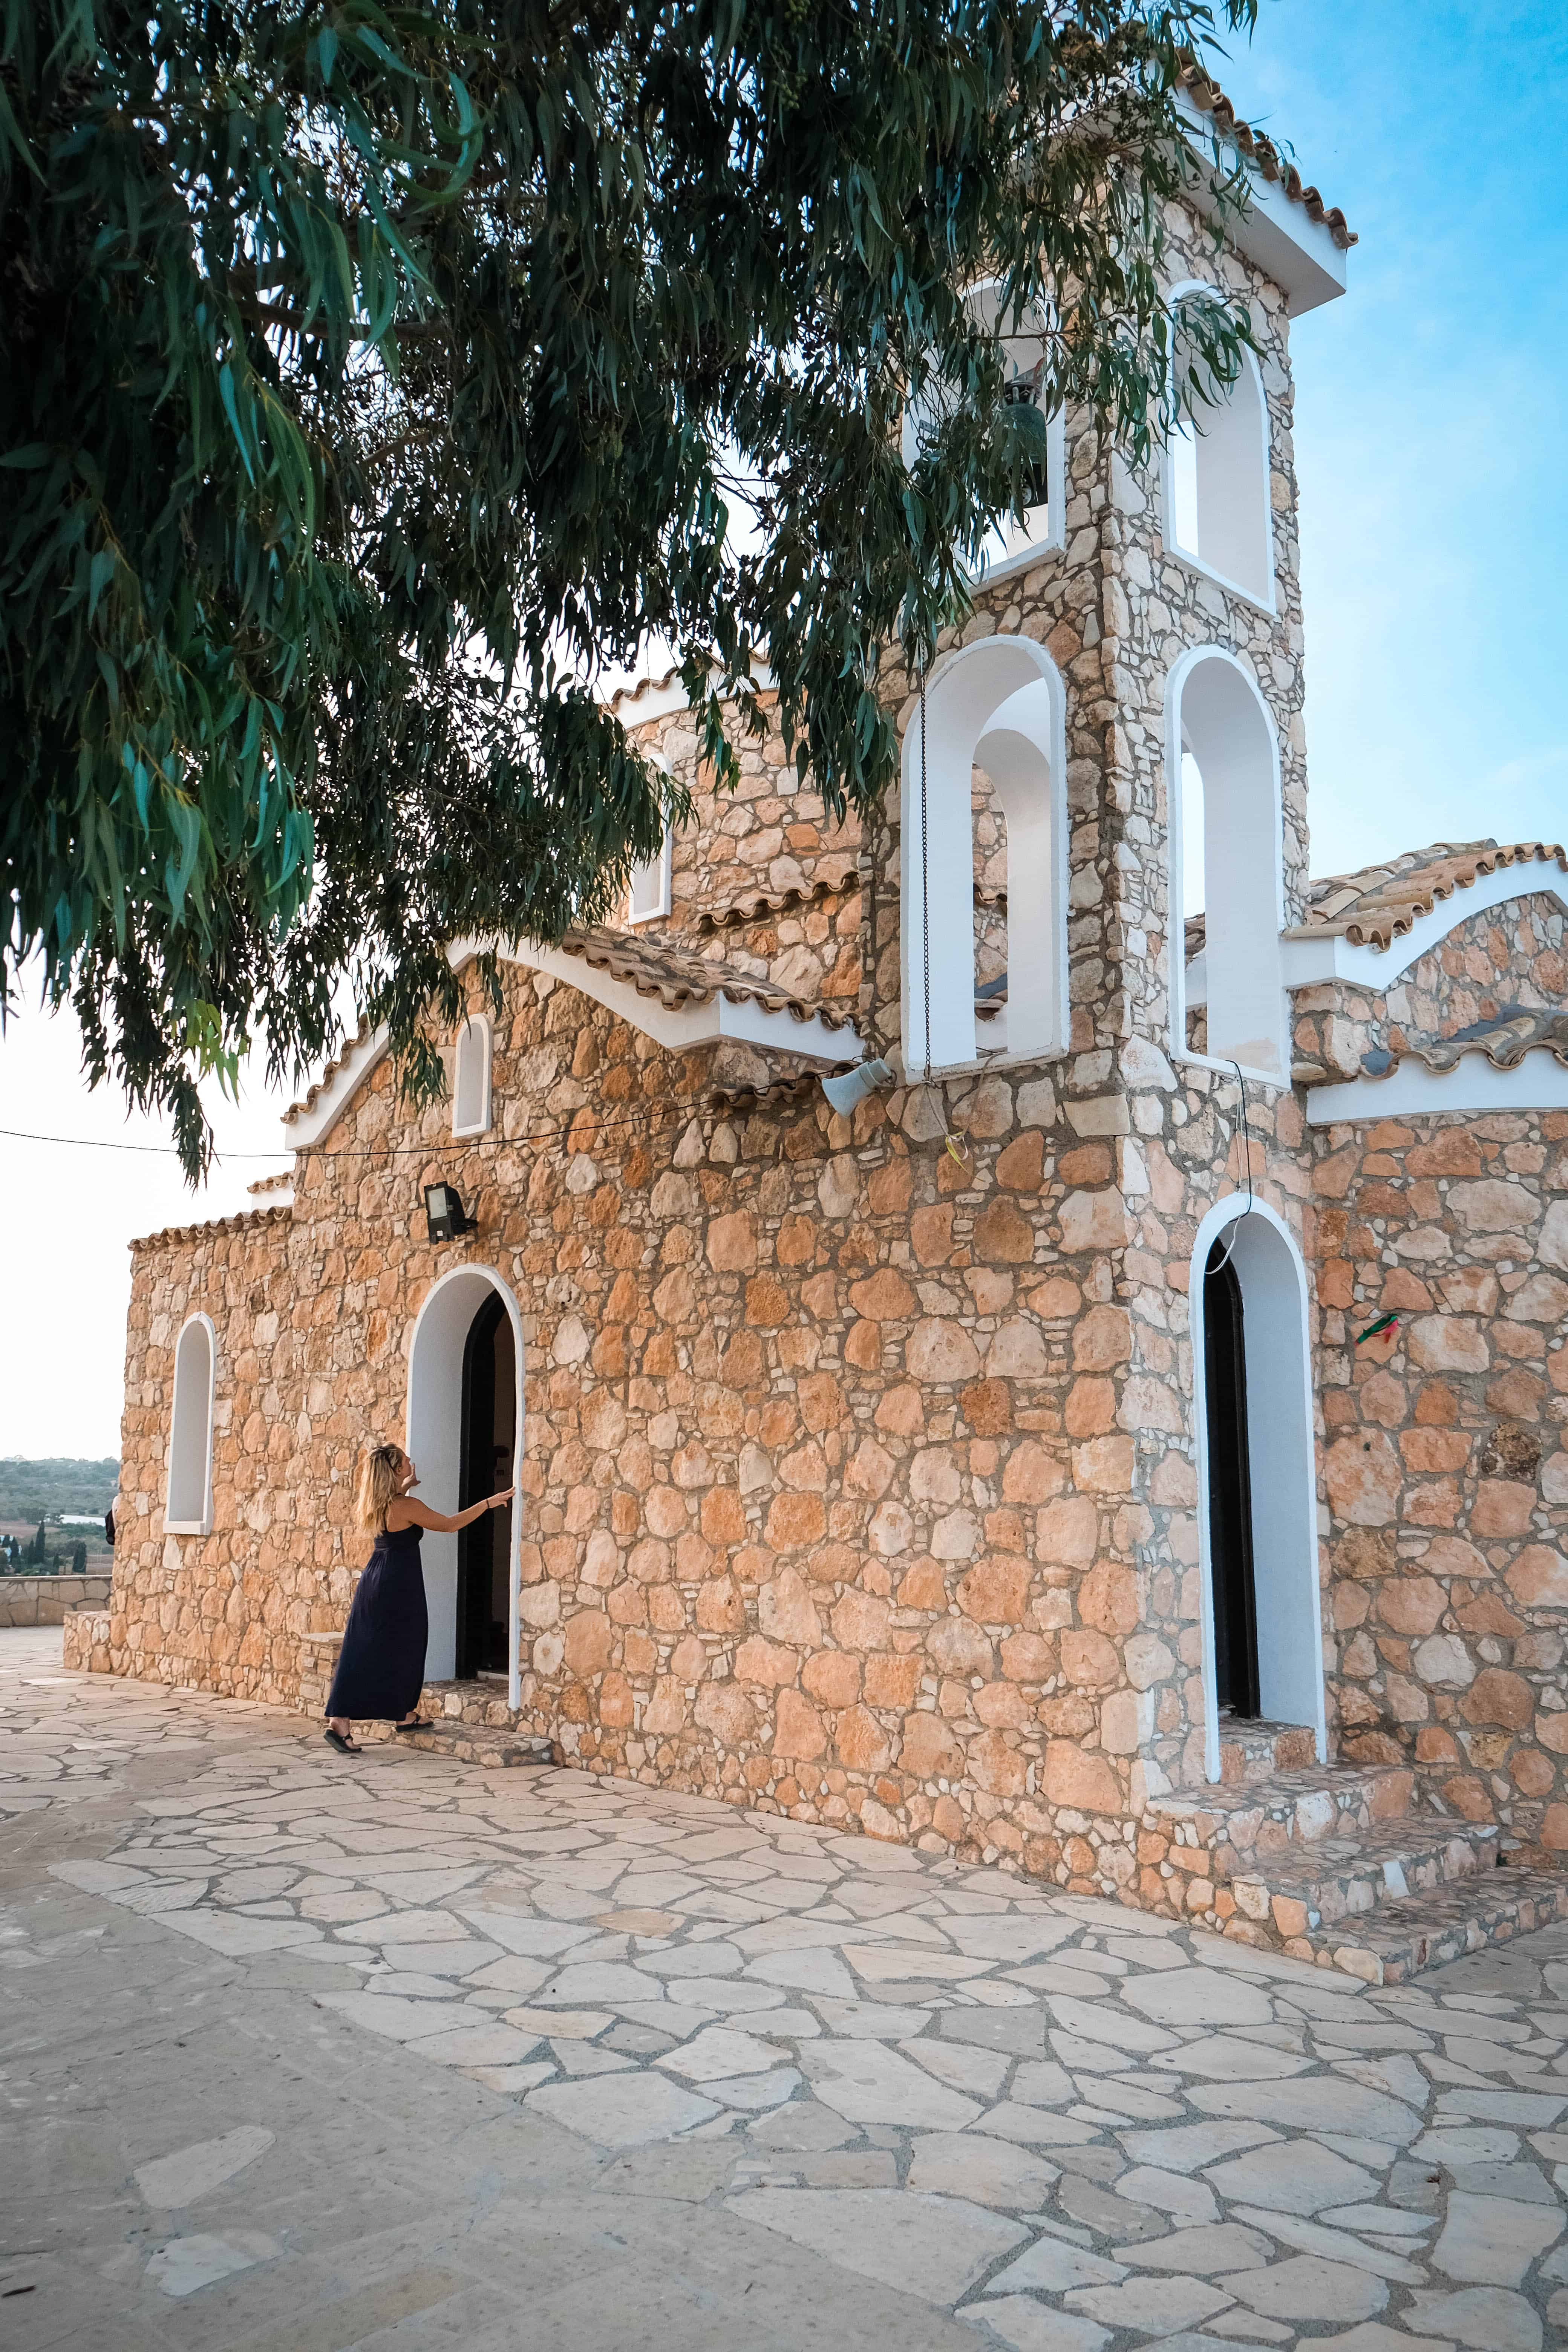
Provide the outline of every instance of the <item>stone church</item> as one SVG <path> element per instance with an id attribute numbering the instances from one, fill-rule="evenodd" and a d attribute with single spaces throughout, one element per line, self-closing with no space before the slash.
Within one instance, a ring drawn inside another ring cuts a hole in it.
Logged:
<path id="1" fill-rule="evenodd" d="M 566 1763 L 1006 1865 L 1381 1980 L 1568 1913 L 1568 1026 L 1563 850 L 1545 844 L 1440 843 L 1327 880 L 1310 874 L 1290 322 L 1344 291 L 1351 232 L 1200 78 L 1186 101 L 1248 159 L 1256 199 L 1219 247 L 1200 205 L 1171 215 L 1175 277 L 1243 298 L 1258 347 L 1226 403 L 1139 471 L 1078 415 L 1053 415 L 1038 504 L 994 540 L 969 618 L 916 692 L 895 673 L 903 781 L 876 825 L 829 827 L 773 740 L 748 748 L 742 790 L 705 793 L 679 685 L 653 678 L 618 698 L 627 727 L 696 790 L 700 819 L 636 878 L 624 922 L 505 951 L 500 1017 L 475 987 L 442 1103 L 409 1108 L 378 1035 L 362 1033 L 287 1116 L 293 1166 L 247 1213 L 136 1244 L 112 1598 L 68 1622 L 70 1663 L 319 1712 L 365 1543 L 351 1527 L 353 1469 L 366 1443 L 404 1438 L 438 1508 L 518 1481 L 512 1514 L 424 1545 L 431 1622 L 427 1707 L 499 1759 L 542 1737 Z M 834 1083 L 879 1057 L 891 1083 Z"/>

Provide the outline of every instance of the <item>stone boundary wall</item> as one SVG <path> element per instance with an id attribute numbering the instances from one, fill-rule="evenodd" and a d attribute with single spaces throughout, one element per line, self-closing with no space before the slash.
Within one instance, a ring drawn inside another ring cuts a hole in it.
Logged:
<path id="1" fill-rule="evenodd" d="M 1415 1762 L 1441 1802 L 1471 1820 L 1498 1819 L 1524 1843 L 1568 1852 L 1568 1114 L 1555 1112 L 1404 1120 L 1320 1130 L 1312 1185 L 1324 1337 L 1321 1360 L 1334 1651 L 1331 1675 L 1348 1758 Z M 1393 1339 L 1355 1346 L 1356 1334 L 1390 1309 L 1403 1318 Z"/>
<path id="2" fill-rule="evenodd" d="M 110 1601 L 110 1576 L 59 1573 L 36 1576 L 6 1576 L 0 1579 L 0 1627 L 61 1623 L 70 1610 Z"/>

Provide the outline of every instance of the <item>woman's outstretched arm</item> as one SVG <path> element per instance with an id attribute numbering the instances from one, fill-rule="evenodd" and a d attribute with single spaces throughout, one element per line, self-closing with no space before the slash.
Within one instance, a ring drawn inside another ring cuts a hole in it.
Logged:
<path id="1" fill-rule="evenodd" d="M 397 1496 L 388 1507 L 387 1522 L 390 1530 L 398 1530 L 413 1525 L 431 1532 L 458 1532 L 491 1510 L 501 1507 L 511 1500 L 513 1489 L 508 1488 L 452 1515 L 441 1514 L 413 1496 Z"/>

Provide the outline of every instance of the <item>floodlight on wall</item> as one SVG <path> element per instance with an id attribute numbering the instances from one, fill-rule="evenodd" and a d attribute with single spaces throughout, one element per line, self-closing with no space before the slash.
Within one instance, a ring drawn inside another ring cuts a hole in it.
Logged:
<path id="1" fill-rule="evenodd" d="M 840 1115 L 849 1116 L 858 1105 L 869 1096 L 894 1082 L 894 1073 L 888 1062 L 880 1058 L 868 1058 L 847 1071 L 821 1080 L 823 1091 L 832 1108 Z"/>
<path id="2" fill-rule="evenodd" d="M 442 1181 L 424 1188 L 428 1239 L 433 1244 L 449 1242 L 477 1229 L 477 1219 L 468 1213 L 456 1187 Z"/>

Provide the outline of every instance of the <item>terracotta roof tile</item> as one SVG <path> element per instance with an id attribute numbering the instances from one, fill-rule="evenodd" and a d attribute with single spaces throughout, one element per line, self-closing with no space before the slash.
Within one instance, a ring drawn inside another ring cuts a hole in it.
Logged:
<path id="1" fill-rule="evenodd" d="M 133 1254 L 161 1245 L 195 1240 L 216 1234 L 258 1230 L 267 1225 L 291 1222 L 293 1213 L 291 1207 L 280 1206 L 240 1213 L 223 1218 L 162 1229 L 150 1234 L 133 1238 L 128 1245 Z"/>
<path id="2" fill-rule="evenodd" d="M 832 1073 L 801 1072 L 759 1087 L 714 1087 L 708 1097 L 709 1107 L 716 1111 L 747 1113 L 804 1100 L 816 1091 L 820 1076 Z"/>
<path id="3" fill-rule="evenodd" d="M 1307 919 L 1284 934 L 1298 940 L 1338 933 L 1355 944 L 1385 950 L 1437 905 L 1491 872 L 1541 863 L 1568 873 L 1568 853 L 1562 845 L 1535 842 L 1501 845 L 1489 838 L 1466 844 L 1434 844 L 1348 875 L 1317 878 L 1310 883 Z M 1184 919 L 1184 953 L 1188 963 L 1204 950 L 1206 939 L 1206 917 L 1201 912 Z"/>
<path id="4" fill-rule="evenodd" d="M 858 869 L 853 866 L 842 874 L 825 876 L 807 885 L 791 886 L 781 891 L 758 893 L 727 907 L 702 910 L 690 927 L 698 936 L 711 936 L 721 931 L 746 927 L 776 915 L 850 894 L 861 887 Z"/>
<path id="5" fill-rule="evenodd" d="M 1404 1063 L 1414 1059 L 1436 1076 L 1453 1070 L 1467 1055 L 1480 1053 L 1499 1071 L 1517 1070 L 1532 1049 L 1545 1048 L 1563 1066 L 1568 1068 L 1568 1012 L 1558 1009 L 1518 1011 L 1489 1023 L 1480 1024 L 1451 1038 L 1407 1047 L 1397 1053 L 1376 1051 L 1363 1057 L 1363 1067 L 1366 1077 L 1376 1081 L 1391 1076 Z"/>
<path id="6" fill-rule="evenodd" d="M 1439 902 L 1495 871 L 1534 864 L 1552 865 L 1568 873 L 1568 855 L 1561 845 L 1536 841 L 1502 845 L 1489 838 L 1463 844 L 1438 843 L 1352 874 L 1322 878 L 1310 883 L 1307 921 L 1290 935 L 1306 938 L 1327 931 L 1342 934 L 1352 943 L 1384 950 Z"/>
<path id="7" fill-rule="evenodd" d="M 561 951 L 630 983 L 643 995 L 657 995 L 668 1010 L 689 1003 L 704 1003 L 720 994 L 733 1004 L 751 1001 L 769 1011 L 784 1011 L 802 1024 L 819 1018 L 828 1029 L 853 1026 L 855 1012 L 826 1003 L 806 1001 L 764 979 L 674 945 L 668 937 L 635 939 L 601 928 L 569 930 L 559 943 Z"/>
<path id="8" fill-rule="evenodd" d="M 304 1097 L 291 1104 L 281 1115 L 283 1124 L 288 1125 L 310 1111 L 322 1094 L 353 1055 L 370 1041 L 374 1033 L 371 1024 L 362 1023 L 353 1036 L 345 1040 L 338 1054 L 326 1063 L 321 1076 L 309 1088 Z"/>
<path id="9" fill-rule="evenodd" d="M 1233 142 L 1266 181 L 1279 184 L 1289 199 L 1302 205 L 1310 219 L 1327 227 L 1336 247 L 1345 251 L 1359 241 L 1339 207 L 1326 207 L 1317 187 L 1304 184 L 1295 164 L 1281 153 L 1271 139 L 1240 118 L 1225 92 L 1194 58 L 1183 71 L 1179 84 L 1195 108 L 1213 118 L 1222 134 Z"/>

